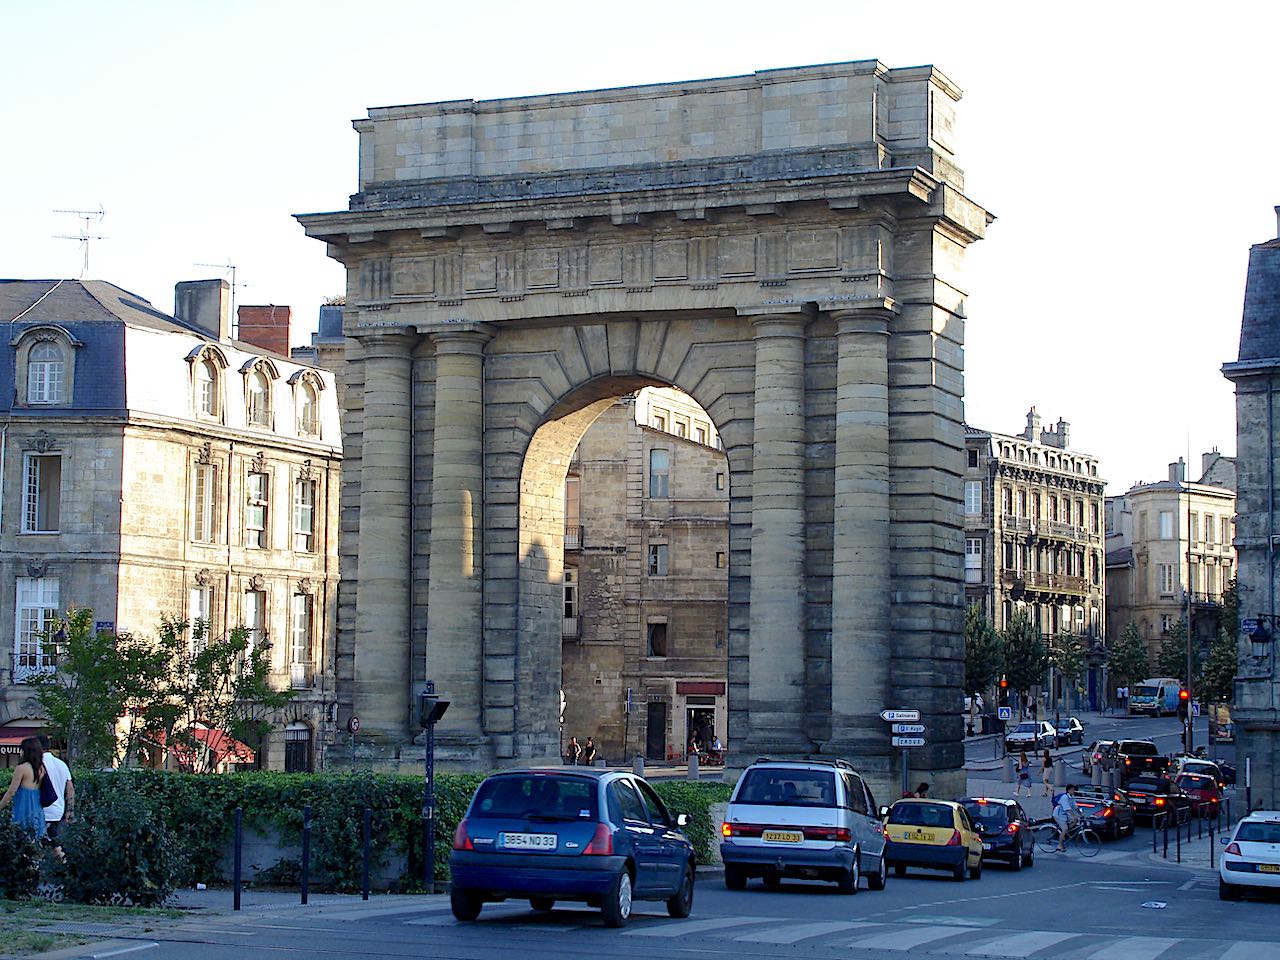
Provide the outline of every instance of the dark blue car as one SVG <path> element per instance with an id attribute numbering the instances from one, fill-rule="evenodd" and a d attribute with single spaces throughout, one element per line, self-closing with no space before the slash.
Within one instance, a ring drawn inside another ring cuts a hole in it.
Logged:
<path id="1" fill-rule="evenodd" d="M 455 834 L 451 862 L 451 905 L 454 916 L 463 922 L 476 919 L 484 903 L 527 897 L 535 910 L 550 910 L 557 900 L 576 901 L 600 907 L 606 926 L 621 927 L 630 918 L 633 900 L 662 900 L 672 917 L 687 917 L 691 910 L 695 876 L 695 856 L 691 845 L 679 828 L 686 820 L 673 817 L 648 782 L 629 773 L 585 768 L 558 768 L 503 772 L 482 782 Z"/>

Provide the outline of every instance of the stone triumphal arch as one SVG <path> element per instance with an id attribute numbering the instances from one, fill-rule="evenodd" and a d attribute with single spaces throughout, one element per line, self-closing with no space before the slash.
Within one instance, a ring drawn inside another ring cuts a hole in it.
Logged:
<path id="1" fill-rule="evenodd" d="M 429 676 L 452 705 L 436 735 L 444 761 L 486 765 L 554 759 L 559 752 L 560 623 L 564 520 L 561 487 L 577 439 L 612 399 L 647 384 L 676 385 L 708 411 L 722 439 L 730 476 L 728 653 L 729 740 L 743 751 L 849 755 L 882 784 L 896 776 L 881 708 L 916 707 L 925 715 L 930 744 L 911 758 L 944 788 L 961 764 L 961 539 L 963 253 L 991 219 L 965 196 L 951 141 L 957 87 L 932 67 L 894 69 L 866 60 L 694 82 L 482 102 L 460 101 L 373 109 L 360 121 L 360 183 L 347 211 L 299 217 L 347 268 L 342 590 L 339 624 L 339 699 L 376 741 L 409 743 L 414 693 Z"/>

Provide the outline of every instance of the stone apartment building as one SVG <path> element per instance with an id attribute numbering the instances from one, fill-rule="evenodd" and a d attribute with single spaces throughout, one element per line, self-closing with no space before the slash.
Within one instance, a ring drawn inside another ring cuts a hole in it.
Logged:
<path id="1" fill-rule="evenodd" d="M 1146 641 L 1153 666 L 1163 640 L 1189 614 L 1192 635 L 1205 654 L 1216 637 L 1221 619 L 1223 592 L 1235 576 L 1234 522 L 1235 508 L 1235 461 L 1214 450 L 1203 455 L 1200 480 L 1188 483 L 1183 459 L 1169 465 L 1167 480 L 1136 485 L 1124 494 L 1106 498 L 1108 640 L 1114 642 L 1132 622 Z"/>
<path id="2" fill-rule="evenodd" d="M 1273 810 L 1280 802 L 1280 674 L 1276 662 L 1280 624 L 1277 597 L 1280 592 L 1280 570 L 1276 549 L 1279 538 L 1276 462 L 1280 443 L 1280 426 L 1275 411 L 1275 395 L 1280 386 L 1280 211 L 1277 207 L 1277 237 L 1250 248 L 1238 358 L 1222 367 L 1224 375 L 1235 384 L 1237 421 L 1237 522 L 1235 544 L 1239 559 L 1240 658 L 1233 709 L 1237 740 L 1237 757 L 1252 760 L 1252 798 L 1256 807 Z"/>
<path id="3" fill-rule="evenodd" d="M 1086 702 L 1097 704 L 1102 682 L 1100 647 L 1105 623 L 1103 502 L 1104 484 L 1096 458 L 1070 448 L 1070 425 L 1060 418 L 1055 426 L 1042 428 L 1040 415 L 1031 407 L 1022 434 L 1002 434 L 966 426 L 965 521 L 965 594 L 968 604 L 978 604 L 997 629 L 1007 628 L 1016 607 L 1022 606 L 1047 639 L 1063 633 L 1084 637 L 1089 653 L 1084 681 Z M 1059 683 L 1050 695 L 1069 695 Z"/>
<path id="4" fill-rule="evenodd" d="M 707 742 L 713 733 L 726 738 L 728 550 L 728 466 L 710 417 L 679 390 L 647 388 L 613 403 L 588 429 L 579 444 L 566 481 L 565 604 L 563 659 L 563 738 L 593 736 L 604 757 L 615 763 L 639 753 L 656 760 L 680 756 L 694 730 Z"/>
<path id="5" fill-rule="evenodd" d="M 41 720 L 26 681 L 35 673 L 57 669 L 40 640 L 53 620 L 73 608 L 91 608 L 98 629 L 154 636 L 162 615 L 207 620 L 215 634 L 245 624 L 257 643 L 270 643 L 272 681 L 297 691 L 266 744 L 256 744 L 256 763 L 274 769 L 314 769 L 334 732 L 334 637 L 337 577 L 337 510 L 342 441 L 332 373 L 288 359 L 289 307 L 241 307 L 240 339 L 232 339 L 229 287 L 223 280 L 177 284 L 174 316 L 106 281 L 0 281 L 0 316 L 8 321 L 8 343 L 0 355 L 0 386 L 7 400 L 0 436 L 0 622 L 14 625 L 9 656 L 0 658 L 0 739 L 7 751 Z"/>

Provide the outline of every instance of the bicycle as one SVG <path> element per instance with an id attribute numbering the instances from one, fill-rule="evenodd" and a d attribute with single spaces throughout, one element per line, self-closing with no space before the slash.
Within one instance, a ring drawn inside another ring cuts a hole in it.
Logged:
<path id="1" fill-rule="evenodd" d="M 1064 846 L 1075 845 L 1083 857 L 1091 858 L 1099 852 L 1101 845 L 1100 837 L 1091 829 L 1085 826 L 1082 821 L 1076 821 L 1068 830 Z M 1037 822 L 1032 827 L 1038 850 L 1043 853 L 1057 852 L 1059 837 L 1059 831 L 1056 821 L 1050 819 Z"/>

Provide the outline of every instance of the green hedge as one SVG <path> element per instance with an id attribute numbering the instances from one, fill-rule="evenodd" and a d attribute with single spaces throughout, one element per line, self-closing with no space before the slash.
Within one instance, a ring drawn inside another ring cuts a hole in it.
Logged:
<path id="1" fill-rule="evenodd" d="M 178 885 L 224 880 L 219 864 L 232 839 L 235 807 L 242 807 L 244 827 L 267 835 L 278 833 L 284 842 L 300 840 L 303 806 L 312 807 L 312 882 L 316 887 L 349 892 L 360 888 L 363 808 L 372 808 L 374 868 L 385 864 L 390 853 L 408 855 L 404 889 L 414 889 L 422 875 L 421 850 L 421 777 L 365 773 L 321 774 L 289 774 L 266 772 L 220 775 L 197 775 L 151 770 L 76 771 L 77 814 L 91 819 L 95 804 L 110 804 L 110 794 L 124 792 L 147 808 L 181 854 Z M 731 788 L 723 783 L 693 783 L 682 781 L 650 781 L 674 813 L 686 813 L 690 819 L 685 831 L 695 848 L 700 863 L 709 863 L 717 840 L 709 806 L 727 799 Z M 453 833 L 484 774 L 441 774 L 436 777 L 437 821 L 434 876 L 446 880 Z M 277 872 L 288 874 L 288 864 Z"/>

